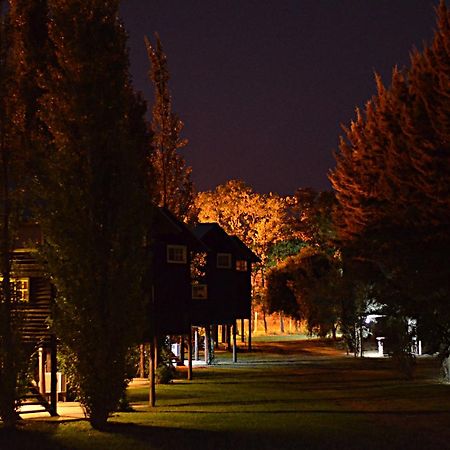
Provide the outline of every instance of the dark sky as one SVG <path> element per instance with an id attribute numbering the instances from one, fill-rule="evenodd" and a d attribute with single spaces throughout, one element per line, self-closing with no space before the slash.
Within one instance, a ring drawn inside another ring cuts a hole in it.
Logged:
<path id="1" fill-rule="evenodd" d="M 354 116 L 355 107 L 363 105 L 375 91 L 373 75 L 376 70 L 388 83 L 392 65 L 407 66 L 411 48 L 431 39 L 435 22 L 434 7 L 438 0 L 124 0 L 122 8 L 123 19 L 130 36 L 131 68 L 135 86 L 152 103 L 152 88 L 147 78 L 148 64 L 143 39 L 145 34 L 152 38 L 155 31 L 159 33 L 167 56 L 171 75 L 171 89 L 175 111 L 185 123 L 184 137 L 189 138 L 189 145 L 183 151 L 188 164 L 193 167 L 193 180 L 198 190 L 210 189 L 232 178 L 243 179 L 260 192 L 293 193 L 297 187 L 330 188 L 326 173 L 335 164 L 331 153 L 337 146 L 341 123 L 347 124 Z"/>

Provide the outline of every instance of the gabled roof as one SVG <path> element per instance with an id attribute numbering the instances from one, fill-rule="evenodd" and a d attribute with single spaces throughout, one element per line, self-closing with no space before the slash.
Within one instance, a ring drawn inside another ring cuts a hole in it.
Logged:
<path id="1" fill-rule="evenodd" d="M 196 225 L 193 231 L 196 237 L 202 241 L 211 251 L 216 252 L 223 252 L 235 254 L 236 252 L 236 247 L 230 238 L 230 236 L 216 223 L 200 223 Z"/>
<path id="2" fill-rule="evenodd" d="M 203 243 L 192 231 L 188 226 L 181 221 L 172 213 L 167 208 L 161 207 L 154 207 L 153 214 L 152 226 L 155 237 L 161 236 L 174 235 L 180 235 L 193 250 L 200 251 L 207 251 L 207 249 Z"/>
<path id="3" fill-rule="evenodd" d="M 199 223 L 194 229 L 193 231 L 197 238 L 206 244 L 212 250 L 218 252 L 228 252 L 233 254 L 237 257 L 253 262 L 259 262 L 259 258 L 236 236 L 229 235 L 216 223 Z"/>
<path id="4" fill-rule="evenodd" d="M 253 263 L 255 263 L 260 262 L 260 258 L 236 236 L 234 235 L 233 235 L 229 237 L 232 239 L 232 240 L 237 249 L 237 255 L 241 258 L 249 261 Z"/>

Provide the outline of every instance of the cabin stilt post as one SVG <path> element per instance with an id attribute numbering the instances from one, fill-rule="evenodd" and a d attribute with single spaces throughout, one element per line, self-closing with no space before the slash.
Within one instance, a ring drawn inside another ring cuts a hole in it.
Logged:
<path id="1" fill-rule="evenodd" d="M 204 350 L 205 362 L 206 364 L 210 364 L 210 340 L 211 336 L 210 329 L 210 325 L 207 325 L 205 328 Z"/>
<path id="2" fill-rule="evenodd" d="M 152 337 L 150 342 L 149 361 L 149 404 L 151 407 L 155 407 L 156 403 L 155 378 L 156 360 L 156 351 L 155 349 L 156 337 Z"/>
<path id="3" fill-rule="evenodd" d="M 233 330 L 232 335 L 233 333 L 233 348 L 232 346 L 233 352 L 233 362 L 236 363 L 237 361 L 237 330 L 236 321 L 234 321 L 232 326 Z"/>
<path id="4" fill-rule="evenodd" d="M 194 332 L 194 358 L 197 362 L 199 359 L 199 334 L 198 329 L 199 328 L 195 327 Z"/>
<path id="5" fill-rule="evenodd" d="M 248 351 L 251 352 L 252 350 L 252 315 L 250 314 L 248 321 Z"/>
<path id="6" fill-rule="evenodd" d="M 51 367 L 50 368 L 51 372 L 50 381 L 50 412 L 51 416 L 58 416 L 57 411 L 58 394 L 57 389 L 58 389 L 57 382 L 57 342 L 56 337 L 53 333 L 50 338 L 50 356 L 51 360 L 50 363 Z"/>
<path id="7" fill-rule="evenodd" d="M 189 332 L 187 345 L 188 355 L 188 367 L 187 378 L 188 380 L 192 380 L 193 373 L 192 360 L 192 327 L 189 327 Z"/>
<path id="8" fill-rule="evenodd" d="M 185 337 L 186 336 L 182 335 L 180 337 L 180 345 L 179 364 L 180 366 L 184 366 L 185 364 Z"/>
<path id="9" fill-rule="evenodd" d="M 45 396 L 46 392 L 45 379 L 45 350 L 43 346 L 40 346 L 38 350 L 38 360 L 39 382 L 39 391 L 41 395 Z"/>

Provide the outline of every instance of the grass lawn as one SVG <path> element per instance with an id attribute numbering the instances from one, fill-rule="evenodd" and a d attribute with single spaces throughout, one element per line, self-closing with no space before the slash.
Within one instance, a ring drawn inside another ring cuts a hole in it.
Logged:
<path id="1" fill-rule="evenodd" d="M 157 387 L 157 408 L 151 409 L 146 404 L 149 390 L 144 386 L 128 388 L 129 397 L 136 411 L 129 413 L 119 413 L 110 419 L 110 428 L 104 432 L 93 431 L 86 421 L 54 423 L 25 420 L 18 431 L 8 435 L 0 428 L 0 448 L 23 449 L 161 449 L 229 449 L 233 450 L 266 449 L 450 449 L 450 386 L 439 383 L 437 363 L 430 357 L 418 360 L 416 376 L 413 381 L 402 380 L 387 359 L 356 359 L 346 356 L 324 342 L 302 340 L 292 341 L 277 340 L 270 342 L 255 341 L 255 353 L 240 353 L 238 365 L 231 366 L 230 355 L 224 352 L 217 354 L 219 364 L 212 367 L 195 369 L 193 381 L 177 380 L 171 385 Z"/>

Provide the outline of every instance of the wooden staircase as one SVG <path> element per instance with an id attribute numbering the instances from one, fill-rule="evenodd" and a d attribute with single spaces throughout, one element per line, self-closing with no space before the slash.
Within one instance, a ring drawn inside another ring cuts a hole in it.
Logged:
<path id="1" fill-rule="evenodd" d="M 36 413 L 42 413 L 46 412 L 50 414 L 50 416 L 59 416 L 53 409 L 50 404 L 44 396 L 38 390 L 37 386 L 33 385 L 29 385 L 27 394 L 23 395 L 19 406 L 17 412 L 20 415 Z"/>

